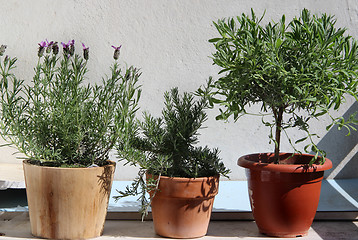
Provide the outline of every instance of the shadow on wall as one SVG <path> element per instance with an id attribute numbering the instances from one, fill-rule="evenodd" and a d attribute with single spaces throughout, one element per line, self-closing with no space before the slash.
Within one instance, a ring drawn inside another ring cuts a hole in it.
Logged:
<path id="1" fill-rule="evenodd" d="M 332 160 L 333 166 L 331 170 L 325 171 L 325 177 L 329 179 L 338 178 L 336 179 L 345 178 L 358 178 L 358 131 L 351 131 L 350 136 L 346 136 L 347 132 L 343 128 L 340 132 L 337 127 L 333 127 L 321 140 L 317 145 L 320 148 L 327 152 L 327 157 Z M 343 116 L 348 119 L 351 114 L 358 111 L 358 102 L 355 102 L 347 111 Z"/>

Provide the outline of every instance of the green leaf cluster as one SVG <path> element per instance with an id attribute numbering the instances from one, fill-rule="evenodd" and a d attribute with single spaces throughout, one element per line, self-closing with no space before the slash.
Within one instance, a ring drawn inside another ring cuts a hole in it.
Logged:
<path id="1" fill-rule="evenodd" d="M 220 159 L 218 149 L 211 150 L 207 147 L 195 146 L 198 142 L 198 132 L 207 118 L 207 115 L 204 110 L 208 107 L 206 98 L 195 99 L 193 94 L 185 92 L 181 96 L 177 88 L 173 88 L 164 94 L 165 102 L 161 117 L 154 117 L 148 113 L 144 113 L 144 117 L 143 121 L 138 122 L 136 133 L 129 143 L 130 147 L 119 148 L 119 156 L 130 163 L 140 167 L 139 175 L 134 181 L 132 185 L 127 187 L 125 191 L 118 191 L 119 195 L 116 199 L 131 195 L 139 195 L 139 200 L 142 204 L 142 217 L 146 216 L 151 200 L 156 193 L 152 194 L 152 198 L 148 199 L 146 194 L 151 191 L 155 192 L 161 190 L 158 189 L 159 181 L 161 176 L 194 178 L 214 176 L 220 174 L 227 177 L 229 172 Z M 159 177 L 146 179 L 146 173 Z"/>
<path id="2" fill-rule="evenodd" d="M 154 117 L 145 111 L 144 116 L 144 120 L 139 122 L 137 134 L 130 142 L 132 149 L 135 153 L 127 151 L 130 154 L 121 156 L 123 158 L 155 175 L 163 175 L 171 177 L 183 177 L 192 178 L 213 176 L 218 174 L 227 175 L 228 171 L 220 160 L 218 148 L 212 150 L 207 147 L 195 146 L 198 142 L 198 132 L 204 122 L 208 118 L 204 110 L 207 106 L 206 99 L 202 98 L 198 100 L 194 99 L 194 95 L 185 91 L 181 96 L 177 88 L 174 88 L 164 94 L 165 102 L 161 117 Z M 119 152 L 123 152 L 121 148 Z"/>
<path id="3" fill-rule="evenodd" d="M 87 70 L 87 61 L 78 55 L 70 55 L 64 53 L 60 58 L 56 53 L 47 52 L 44 56 L 39 58 L 31 84 L 27 84 L 22 80 L 17 79 L 11 71 L 15 68 L 16 58 L 5 57 L 0 63 L 0 76 L 1 126 L 0 130 L 1 136 L 33 162 L 40 165 L 57 166 L 85 167 L 94 164 L 100 166 L 105 165 L 109 157 L 109 152 L 115 148 L 119 141 L 125 141 L 131 133 L 131 127 L 135 122 L 135 114 L 141 91 L 138 83 L 140 72 L 132 66 L 122 69 L 116 61 L 111 68 L 111 74 L 102 80 L 102 84 L 85 84 L 85 77 Z"/>
<path id="4" fill-rule="evenodd" d="M 330 110 L 338 110 L 348 94 L 358 100 L 357 79 L 358 60 L 357 55 L 357 41 L 350 36 L 345 36 L 346 28 L 335 28 L 336 18 L 327 14 L 313 15 L 305 8 L 299 16 L 286 23 L 285 15 L 277 22 L 270 22 L 263 26 L 261 22 L 264 16 L 258 18 L 252 9 L 251 16 L 244 14 L 235 18 L 218 20 L 214 24 L 220 36 L 209 40 L 214 46 L 216 50 L 212 57 L 214 64 L 221 68 L 220 76 L 217 80 L 209 79 L 207 86 L 198 90 L 198 94 L 207 96 L 211 105 L 218 104 L 222 106 L 218 119 L 227 119 L 232 115 L 236 121 L 240 116 L 247 113 L 247 107 L 253 104 L 261 104 L 261 110 L 260 114 L 271 113 L 274 121 L 262 121 L 268 126 L 276 129 L 276 136 L 271 131 L 270 138 L 275 144 L 275 153 L 279 150 L 281 132 L 287 129 L 296 127 L 306 132 L 307 136 L 297 142 L 309 139 L 316 135 L 310 133 L 308 121 L 313 118 L 317 118 L 324 115 L 329 115 L 332 121 L 328 128 L 335 124 L 346 128 L 350 131 L 358 122 L 356 118 L 351 117 L 347 120 L 330 116 Z M 318 149 L 312 140 L 307 152 L 311 150 L 325 156 L 324 152 Z"/>

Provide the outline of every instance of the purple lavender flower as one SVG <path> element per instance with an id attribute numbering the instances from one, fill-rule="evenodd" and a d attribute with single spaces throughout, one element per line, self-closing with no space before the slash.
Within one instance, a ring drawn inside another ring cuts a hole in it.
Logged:
<path id="1" fill-rule="evenodd" d="M 52 46 L 54 42 L 53 41 L 49 42 L 46 38 L 46 44 L 47 50 L 46 48 L 46 53 L 50 53 L 52 48 Z"/>
<path id="2" fill-rule="evenodd" d="M 68 43 L 70 47 L 70 48 L 69 52 L 71 56 L 73 56 L 75 52 L 75 48 L 74 45 L 75 41 L 73 40 L 69 41 Z"/>
<path id="3" fill-rule="evenodd" d="M 69 45 L 65 44 L 67 43 L 61 42 L 61 46 L 62 45 L 64 49 L 69 47 Z"/>
<path id="4" fill-rule="evenodd" d="M 113 47 L 115 49 L 113 57 L 115 60 L 119 59 L 120 51 L 121 47 L 123 46 L 121 45 L 118 47 L 116 47 L 112 45 L 112 49 Z"/>
<path id="5" fill-rule="evenodd" d="M 64 54 L 68 56 L 73 56 L 75 51 L 74 44 L 75 41 L 74 40 L 70 40 L 67 44 L 63 42 L 61 42 L 61 43 L 63 47 Z"/>
<path id="6" fill-rule="evenodd" d="M 83 49 L 83 55 L 85 60 L 88 60 L 89 58 L 89 47 L 86 47 L 84 43 L 82 43 Z"/>
<path id="7" fill-rule="evenodd" d="M 52 45 L 52 51 L 54 55 L 57 55 L 59 51 L 58 42 L 54 42 Z"/>
<path id="8" fill-rule="evenodd" d="M 0 56 L 4 56 L 2 55 L 4 54 L 7 47 L 7 45 L 1 45 L 0 48 Z"/>
<path id="9" fill-rule="evenodd" d="M 47 38 L 46 41 L 47 46 L 51 46 L 54 42 L 53 41 L 49 42 Z"/>
<path id="10" fill-rule="evenodd" d="M 44 47 L 48 46 L 47 45 L 45 41 L 43 41 L 38 44 L 39 46 L 44 48 Z"/>
<path id="11" fill-rule="evenodd" d="M 38 57 L 42 58 L 41 57 L 43 56 L 45 49 L 47 46 L 46 42 L 44 41 L 43 41 L 38 44 L 39 46 L 38 53 Z"/>
<path id="12" fill-rule="evenodd" d="M 67 55 L 69 54 L 69 45 L 63 42 L 61 42 L 61 44 L 63 48 L 64 53 Z"/>

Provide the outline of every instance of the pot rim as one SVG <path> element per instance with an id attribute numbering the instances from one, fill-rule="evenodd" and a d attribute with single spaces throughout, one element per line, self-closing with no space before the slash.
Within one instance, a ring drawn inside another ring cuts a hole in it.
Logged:
<path id="1" fill-rule="evenodd" d="M 327 158 L 323 164 L 314 164 L 310 167 L 308 163 L 306 164 L 284 164 L 264 163 L 260 162 L 257 158 L 260 155 L 268 155 L 274 153 L 255 153 L 251 154 L 245 155 L 239 158 L 237 163 L 239 166 L 253 170 L 270 171 L 288 173 L 300 173 L 315 172 L 319 172 L 327 170 L 332 168 L 332 164 L 331 160 Z M 280 153 L 280 155 L 285 154 L 295 155 L 296 156 L 310 158 L 315 156 L 311 154 L 289 153 Z M 249 159 L 255 158 L 259 161 L 254 161 Z"/>
<path id="2" fill-rule="evenodd" d="M 196 182 L 200 182 L 207 179 L 213 178 L 215 179 L 220 177 L 220 174 L 217 174 L 217 175 L 206 177 L 189 178 L 181 177 L 173 177 L 165 176 L 161 175 L 160 178 L 163 179 L 171 180 L 179 182 L 189 182 L 187 181 Z M 146 174 L 148 177 L 152 177 L 156 178 L 159 176 L 148 173 Z"/>
<path id="3" fill-rule="evenodd" d="M 35 167 L 40 167 L 46 169 L 57 169 L 70 170 L 72 171 L 77 170 L 90 169 L 94 169 L 103 168 L 109 166 L 116 166 L 116 162 L 109 160 L 106 161 L 110 163 L 109 164 L 102 166 L 94 167 L 90 168 L 86 167 L 70 168 L 58 167 L 40 166 L 41 165 L 32 164 L 28 161 L 30 161 L 30 159 L 27 159 L 22 161 L 23 163 L 24 164 Z"/>
<path id="4" fill-rule="evenodd" d="M 167 198 L 168 197 L 176 199 L 209 199 L 214 197 L 218 194 L 219 184 L 219 179 L 220 175 L 213 175 L 215 176 L 196 178 L 187 178 L 175 177 L 161 176 L 158 187 L 159 191 L 154 194 L 158 197 L 163 197 Z M 154 176 L 147 173 L 147 181 L 149 177 L 154 177 L 155 180 L 159 176 Z"/>

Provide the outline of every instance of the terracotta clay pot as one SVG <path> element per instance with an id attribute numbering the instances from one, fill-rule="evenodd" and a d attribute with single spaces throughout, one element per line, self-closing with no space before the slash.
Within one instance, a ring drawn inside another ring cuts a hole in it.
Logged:
<path id="1" fill-rule="evenodd" d="M 159 189 L 156 193 L 151 204 L 154 227 L 157 234 L 165 237 L 176 238 L 196 238 L 206 235 L 215 196 L 218 192 L 219 176 L 196 178 L 172 178 L 161 176 L 159 184 Z"/>
<path id="2" fill-rule="evenodd" d="M 101 235 L 103 230 L 112 183 L 115 166 L 114 162 L 102 167 L 84 168 L 69 168 L 47 167 L 39 166 L 31 164 L 27 161 L 23 161 L 30 220 L 32 234 L 38 237 L 56 239 L 80 239 L 97 237 Z"/>
<path id="3" fill-rule="evenodd" d="M 313 221 L 318 205 L 321 187 L 324 171 L 332 168 L 332 163 L 328 158 L 323 165 L 313 164 L 310 168 L 308 164 L 313 157 L 313 155 L 306 154 L 296 154 L 292 157 L 292 153 L 284 153 L 280 154 L 280 159 L 285 159 L 282 164 L 272 164 L 274 154 L 270 153 L 262 153 L 247 155 L 239 158 L 238 165 L 245 167 L 248 180 L 248 189 L 250 198 L 251 206 L 255 220 L 260 232 L 269 236 L 284 237 L 306 236 Z"/>

